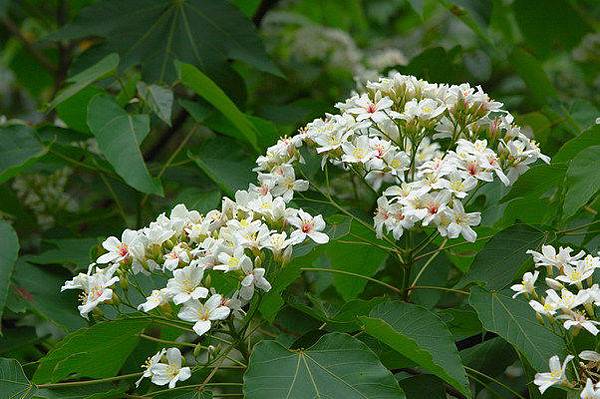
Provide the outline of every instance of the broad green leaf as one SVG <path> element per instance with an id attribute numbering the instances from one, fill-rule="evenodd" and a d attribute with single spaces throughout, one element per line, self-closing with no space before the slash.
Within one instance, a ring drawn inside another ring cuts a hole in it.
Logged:
<path id="1" fill-rule="evenodd" d="M 195 187 L 188 187 L 180 192 L 179 194 L 173 202 L 173 206 L 181 203 L 185 204 L 188 209 L 193 209 L 205 214 L 214 209 L 218 208 L 221 202 L 222 195 L 219 190 L 205 191 Z"/>
<path id="2" fill-rule="evenodd" d="M 83 71 L 73 76 L 66 81 L 69 85 L 58 93 L 57 95 L 48 106 L 49 111 L 61 103 L 78 93 L 93 82 L 107 77 L 115 72 L 119 64 L 119 56 L 113 53 L 108 55 L 94 65 Z"/>
<path id="3" fill-rule="evenodd" d="M 515 69 L 519 76 L 523 79 L 529 90 L 529 94 L 534 102 L 538 105 L 542 105 L 548 102 L 549 99 L 557 96 L 556 90 L 537 59 L 526 51 L 520 48 L 516 47 L 509 56 L 509 60 L 511 64 Z"/>
<path id="4" fill-rule="evenodd" d="M 71 278 L 71 274 L 60 268 L 51 268 L 44 266 L 33 265 L 27 262 L 25 257 L 20 257 L 16 264 L 13 277 L 15 294 L 20 298 L 37 314 L 53 322 L 67 331 L 76 329 L 86 325 L 85 321 L 79 314 L 77 310 L 77 292 L 59 292 L 65 280 Z"/>
<path id="5" fill-rule="evenodd" d="M 505 371 L 507 367 L 514 363 L 518 358 L 517 354 L 511 345 L 506 341 L 500 337 L 496 337 L 460 351 L 460 355 L 465 365 L 471 368 L 491 376 L 496 376 L 501 374 Z"/>
<path id="6" fill-rule="evenodd" d="M 33 377 L 33 381 L 38 384 L 43 383 L 54 383 L 73 375 L 78 378 L 86 377 L 91 378 L 105 378 L 115 376 L 129 355 L 139 342 L 139 335 L 148 325 L 148 320 L 141 319 L 120 320 L 101 322 L 91 327 L 79 330 L 65 337 L 61 343 L 51 351 L 42 359 Z"/>
<path id="7" fill-rule="evenodd" d="M 141 98 L 160 119 L 170 126 L 171 126 L 171 119 L 173 100 L 174 96 L 172 91 L 168 88 L 153 84 L 149 85 L 141 81 L 137 83 L 137 91 Z"/>
<path id="8" fill-rule="evenodd" d="M 59 118 L 70 128 L 79 132 L 87 133 L 89 138 L 91 133 L 87 124 L 87 112 L 89 103 L 93 97 L 103 92 L 103 90 L 93 85 L 91 85 L 83 89 L 79 92 L 56 106 L 56 111 Z"/>
<path id="9" fill-rule="evenodd" d="M 116 386 L 109 383 L 102 384 L 96 384 L 85 386 L 62 387 L 52 388 L 38 388 L 33 399 L 122 399 L 129 387 L 126 383 Z"/>
<path id="10" fill-rule="evenodd" d="M 527 196 L 531 196 L 537 199 L 546 192 L 553 188 L 558 186 L 562 183 L 567 170 L 567 164 L 559 163 L 561 164 L 543 164 L 534 166 L 521 175 L 512 186 L 510 191 L 502 198 L 501 202 L 505 202 L 512 199 Z"/>
<path id="11" fill-rule="evenodd" d="M 49 264 L 74 265 L 75 270 L 86 269 L 92 261 L 91 256 L 91 249 L 100 243 L 102 239 L 94 238 L 67 238 L 63 239 L 49 239 L 44 241 L 53 247 L 37 255 L 27 257 L 30 263 L 46 265 Z"/>
<path id="12" fill-rule="evenodd" d="M 8 294 L 15 263 L 18 256 L 20 247 L 17 235 L 11 225 L 7 222 L 3 220 L 0 220 L 0 320 L 2 317 Z"/>
<path id="13" fill-rule="evenodd" d="M 568 218 L 573 215 L 584 205 L 597 194 L 600 189 L 600 173 L 598 173 L 600 169 L 600 145 L 589 147 L 578 153 L 571 162 L 567 171 L 566 184 L 568 188 L 564 203 L 564 219 Z"/>
<path id="14" fill-rule="evenodd" d="M 566 162 L 574 158 L 583 150 L 588 147 L 600 145 L 600 125 L 596 125 L 596 126 L 589 128 L 578 136 L 572 139 L 563 145 L 557 153 L 553 156 L 552 161 L 554 163 Z"/>
<path id="15" fill-rule="evenodd" d="M 462 287 L 474 282 L 482 283 L 489 289 L 503 289 L 513 281 L 524 262 L 531 257 L 525 252 L 530 249 L 537 249 L 546 237 L 544 232 L 524 224 L 517 224 L 503 230 L 494 236 L 477 255 L 467 274 L 457 285 Z"/>
<path id="16" fill-rule="evenodd" d="M 515 18 L 524 37 L 527 47 L 532 47 L 537 55 L 544 57 L 555 55 L 558 47 L 568 50 L 580 43 L 581 39 L 590 28 L 586 21 L 574 7 L 568 1 L 558 0 L 545 0 L 541 2 L 526 0 L 515 0 L 512 6 Z"/>
<path id="17" fill-rule="evenodd" d="M 263 150 L 276 143 L 277 140 L 281 135 L 274 123 L 268 120 L 258 117 L 252 115 L 244 114 L 245 116 L 255 128 L 258 133 L 257 142 L 258 140 L 258 146 Z M 216 132 L 222 133 L 234 138 L 238 138 L 243 137 L 243 133 L 237 128 L 225 114 L 219 113 L 215 113 L 205 121 L 205 125 Z"/>
<path id="18" fill-rule="evenodd" d="M 257 139 L 259 133 L 255 127 L 248 119 L 229 98 L 218 85 L 213 82 L 212 80 L 193 65 L 176 62 L 176 66 L 179 78 L 182 83 L 206 100 L 223 114 L 237 129 L 242 134 L 239 138 L 248 142 L 254 149 L 258 150 Z"/>
<path id="19" fill-rule="evenodd" d="M 36 136 L 35 130 L 25 125 L 9 125 L 11 126 L 0 127 L 0 184 L 13 177 L 33 164 L 48 151 L 42 144 Z"/>
<path id="20" fill-rule="evenodd" d="M 552 332 L 536 320 L 535 313 L 528 303 L 521 300 L 513 299 L 509 296 L 512 292 L 507 293 L 495 291 L 488 291 L 478 287 L 472 287 L 469 300 L 470 304 L 476 311 L 485 329 L 496 333 L 515 347 L 518 351 L 522 353 L 537 371 L 547 371 L 549 358 L 556 355 L 564 359 L 564 344 L 562 338 Z"/>
<path id="21" fill-rule="evenodd" d="M 270 60 L 252 23 L 233 5 L 228 1 L 194 0 L 173 1 L 169 0 L 110 0 L 96 3 L 84 9 L 71 23 L 49 36 L 49 40 L 66 40 L 92 36 L 105 38 L 104 43 L 94 51 L 101 54 L 116 52 L 121 56 L 120 70 L 125 70 L 134 65 L 141 65 L 143 80 L 147 82 L 172 82 L 176 77 L 173 61 L 178 60 L 197 66 L 223 86 L 242 83 L 228 61 L 233 59 L 245 62 L 263 71 L 279 74 L 279 70 Z"/>
<path id="22" fill-rule="evenodd" d="M 106 95 L 98 95 L 91 100 L 88 109 L 88 115 L 87 119 L 89 128 L 96 138 L 102 152 L 118 174 L 132 187 L 144 193 L 163 195 L 163 189 L 159 182 L 151 176 L 146 167 L 140 149 L 140 144 L 149 132 L 149 119 L 147 115 L 130 115 L 124 110 L 110 97 Z"/>
<path id="23" fill-rule="evenodd" d="M 233 0 L 232 2 L 243 12 L 246 17 L 250 18 L 254 15 L 261 4 L 261 0 Z"/>
<path id="24" fill-rule="evenodd" d="M 445 324 L 438 316 L 425 308 L 413 304 L 397 301 L 389 301 L 373 308 L 368 317 L 360 317 L 366 332 L 383 343 L 391 347 L 405 357 L 424 369 L 444 380 L 469 398 L 471 395 L 466 374 L 452 336 Z"/>
<path id="25" fill-rule="evenodd" d="M 374 353 L 362 342 L 348 335 L 339 333 L 333 333 L 322 336 L 314 345 L 307 349 L 290 350 L 275 341 L 262 341 L 254 347 L 244 379 L 243 393 L 246 399 L 282 398 L 309 399 L 317 398 L 372 399 L 399 399 L 405 397 L 393 375 L 382 365 Z"/>
<path id="26" fill-rule="evenodd" d="M 212 392 L 204 389 L 202 391 L 198 391 L 198 389 L 194 388 L 190 389 L 183 389 L 175 391 L 161 393 L 152 397 L 155 399 L 212 399 L 213 397 Z"/>
<path id="27" fill-rule="evenodd" d="M 407 399 L 448 399 L 443 381 L 432 375 L 416 375 L 405 378 L 399 380 L 399 383 L 406 395 Z"/>
<path id="28" fill-rule="evenodd" d="M 13 359 L 0 358 L 0 397 L 8 399 L 30 399 L 36 391 L 36 387 L 28 379 L 24 373 L 21 366 L 17 360 Z"/>
<path id="29" fill-rule="evenodd" d="M 217 137 L 205 141 L 200 147 L 196 154 L 188 153 L 188 156 L 195 161 L 196 164 L 228 197 L 233 198 L 236 191 L 247 189 L 249 183 L 255 181 L 255 173 L 251 171 L 255 165 L 253 157 L 242 147 L 234 140 L 224 137 Z"/>

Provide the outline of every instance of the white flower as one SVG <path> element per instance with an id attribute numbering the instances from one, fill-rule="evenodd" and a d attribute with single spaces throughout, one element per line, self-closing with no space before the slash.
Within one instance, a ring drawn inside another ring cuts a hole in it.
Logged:
<path id="1" fill-rule="evenodd" d="M 298 228 L 291 233 L 290 240 L 294 243 L 301 243 L 308 237 L 318 244 L 324 244 L 329 241 L 329 237 L 321 231 L 325 228 L 325 223 L 321 215 L 314 217 L 300 209 L 295 216 L 289 217 L 288 221 L 291 225 Z"/>
<path id="2" fill-rule="evenodd" d="M 376 123 L 382 122 L 383 120 L 388 119 L 386 112 L 393 104 L 393 101 L 387 97 L 382 97 L 379 91 L 375 95 L 375 102 L 372 101 L 367 94 L 363 94 L 359 97 L 355 98 L 353 102 L 353 106 L 347 109 L 348 113 L 357 115 L 355 120 L 360 121 L 370 119 Z"/>
<path id="3" fill-rule="evenodd" d="M 204 271 L 201 267 L 189 265 L 181 269 L 174 270 L 173 275 L 174 277 L 168 280 L 166 289 L 166 293 L 173 297 L 173 302 L 177 305 L 184 303 L 192 299 L 206 298 L 208 294 L 208 289 L 202 286 L 202 282 Z"/>
<path id="4" fill-rule="evenodd" d="M 164 260 L 163 268 L 173 271 L 181 264 L 187 264 L 191 261 L 187 250 L 182 244 L 178 244 L 168 253 L 164 256 Z"/>
<path id="5" fill-rule="evenodd" d="M 344 153 L 342 156 L 342 161 L 349 163 L 365 163 L 371 159 L 375 156 L 375 151 L 371 148 L 370 144 L 370 140 L 368 136 L 361 135 L 352 142 L 344 142 L 342 145 L 342 149 Z"/>
<path id="6" fill-rule="evenodd" d="M 568 264 L 563 265 L 563 271 L 564 275 L 560 275 L 556 277 L 556 280 L 562 281 L 566 283 L 572 284 L 576 284 L 586 279 L 592 275 L 595 269 L 593 267 L 589 268 L 585 261 L 579 261 L 575 267 Z"/>
<path id="7" fill-rule="evenodd" d="M 152 367 L 160 362 L 161 359 L 166 352 L 166 349 L 163 348 L 153 356 L 148 358 L 142 366 L 144 370 L 143 375 L 135 383 L 136 387 L 138 387 L 143 379 L 146 378 L 152 377 L 153 373 L 152 371 Z"/>
<path id="8" fill-rule="evenodd" d="M 524 274 L 522 280 L 521 284 L 516 284 L 510 287 L 512 290 L 516 292 L 513 296 L 514 298 L 521 294 L 532 294 L 535 290 L 535 285 L 536 281 L 539 276 L 539 271 L 535 271 L 534 273 L 528 272 Z"/>
<path id="9" fill-rule="evenodd" d="M 579 354 L 579 358 L 583 360 L 592 362 L 596 363 L 600 363 L 600 353 L 594 351 L 588 350 L 584 350 Z"/>
<path id="10" fill-rule="evenodd" d="M 536 313 L 547 316 L 551 316 L 555 314 L 558 307 L 556 303 L 546 300 L 543 305 L 539 302 L 534 300 L 530 300 L 529 305 L 533 308 Z"/>
<path id="11" fill-rule="evenodd" d="M 214 266 L 214 270 L 221 270 L 225 272 L 239 269 L 243 266 L 247 266 L 252 267 L 252 260 L 248 256 L 244 254 L 244 247 L 238 247 L 234 249 L 232 256 L 225 252 L 221 252 L 218 256 L 218 261 L 220 262 L 218 265 Z"/>
<path id="12" fill-rule="evenodd" d="M 566 311 L 570 310 L 586 302 L 589 296 L 588 292 L 584 290 L 580 290 L 577 294 L 574 294 L 570 291 L 566 289 L 561 289 L 561 298 L 554 290 L 550 289 L 546 291 L 547 294 L 546 303 L 550 302 L 555 304 L 559 308 Z"/>
<path id="13" fill-rule="evenodd" d="M 87 319 L 89 313 L 100 304 L 111 300 L 113 296 L 113 291 L 110 287 L 114 284 L 119 281 L 119 277 L 113 276 L 118 268 L 118 264 L 102 269 L 96 269 L 96 273 L 91 274 L 96 264 L 92 264 L 88 270 L 88 274 L 81 273 L 72 280 L 65 283 L 61 289 L 61 291 L 69 289 L 82 289 L 83 293 L 79 296 L 82 303 L 78 308 L 82 317 Z"/>
<path id="14" fill-rule="evenodd" d="M 594 384 L 592 380 L 588 378 L 586 381 L 586 384 L 584 388 L 581 392 L 580 397 L 582 399 L 600 399 L 600 390 L 595 389 L 595 388 Z"/>
<path id="15" fill-rule="evenodd" d="M 593 335 L 597 335 L 599 331 L 596 325 L 600 324 L 600 322 L 586 319 L 585 315 L 581 312 L 574 311 L 560 315 L 556 318 L 565 320 L 563 327 L 568 331 L 571 327 L 584 328 Z"/>
<path id="16" fill-rule="evenodd" d="M 138 306 L 138 310 L 143 310 L 144 312 L 148 312 L 157 307 L 166 304 L 170 299 L 170 295 L 166 288 L 158 290 L 153 290 L 150 296 L 146 298 L 146 302 L 143 303 Z"/>
<path id="17" fill-rule="evenodd" d="M 445 105 L 438 101 L 433 99 L 428 98 L 420 101 L 413 99 L 409 101 L 405 104 L 404 112 L 400 116 L 400 118 L 409 121 L 414 119 L 427 120 L 435 118 L 440 115 L 445 111 L 446 107 Z"/>
<path id="18" fill-rule="evenodd" d="M 203 304 L 196 300 L 191 300 L 185 303 L 182 310 L 179 312 L 178 317 L 183 320 L 195 323 L 193 327 L 194 331 L 200 336 L 209 331 L 212 325 L 211 321 L 222 320 L 226 319 L 230 312 L 230 308 L 222 305 L 222 297 L 218 294 L 214 294 Z"/>
<path id="19" fill-rule="evenodd" d="M 151 380 L 154 384 L 161 386 L 166 385 L 171 389 L 175 387 L 177 382 L 187 380 L 191 375 L 191 371 L 189 367 L 182 367 L 182 355 L 178 348 L 170 348 L 166 350 L 166 358 L 168 362 L 167 364 L 163 363 L 157 363 L 151 366 L 151 371 L 152 375 Z"/>
<path id="20" fill-rule="evenodd" d="M 250 300 L 253 296 L 255 287 L 267 292 L 271 289 L 271 285 L 264 276 L 265 274 L 265 268 L 252 268 L 252 264 L 249 265 L 243 265 L 242 270 L 246 275 L 241 282 L 240 295 L 243 299 Z"/>
<path id="21" fill-rule="evenodd" d="M 281 196 L 285 202 L 289 202 L 293 197 L 295 191 L 306 191 L 309 187 L 309 181 L 296 179 L 294 169 L 291 165 L 285 164 L 278 169 L 276 169 L 271 173 L 277 173 L 275 179 L 275 185 L 272 189 L 271 192 L 273 196 Z"/>
<path id="22" fill-rule="evenodd" d="M 554 356 L 550 358 L 549 363 L 550 372 L 542 373 L 538 373 L 535 375 L 534 384 L 538 385 L 539 389 L 542 394 L 550 387 L 556 384 L 561 384 L 567 382 L 566 371 L 566 364 L 574 358 L 572 355 L 568 355 L 564 361 L 561 366 L 560 360 L 558 356 Z"/>
<path id="23" fill-rule="evenodd" d="M 120 241 L 114 236 L 109 237 L 101 244 L 108 252 L 102 255 L 97 259 L 97 263 L 103 264 L 122 261 L 128 259 L 132 256 L 140 258 L 144 256 L 144 246 L 137 231 L 127 229 L 122 233 L 122 237 Z"/>
<path id="24" fill-rule="evenodd" d="M 533 256 L 536 266 L 550 266 L 555 267 L 560 270 L 563 266 L 581 258 L 585 255 L 583 251 L 574 256 L 571 255 L 572 249 L 569 247 L 564 248 L 560 246 L 558 254 L 555 249 L 555 248 L 549 245 L 543 245 L 541 253 L 532 250 L 528 250 L 527 253 Z"/>
<path id="25" fill-rule="evenodd" d="M 471 227 L 479 225 L 481 221 L 481 216 L 480 212 L 465 213 L 462 203 L 458 200 L 453 200 L 453 208 L 445 210 L 450 218 L 450 222 L 446 229 L 448 238 L 456 238 L 461 234 L 466 241 L 473 242 L 477 239 L 477 235 Z"/>

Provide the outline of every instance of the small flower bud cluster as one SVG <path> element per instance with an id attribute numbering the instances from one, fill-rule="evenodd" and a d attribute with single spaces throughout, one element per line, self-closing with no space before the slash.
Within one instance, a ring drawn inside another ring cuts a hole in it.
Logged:
<path id="1" fill-rule="evenodd" d="M 63 167 L 48 175 L 39 173 L 25 174 L 17 176 L 12 183 L 12 187 L 15 191 L 17 196 L 24 206 L 32 210 L 37 220 L 38 225 L 45 230 L 51 228 L 55 222 L 54 215 L 58 214 L 65 211 L 70 212 L 76 212 L 78 208 L 78 203 L 71 195 L 64 191 L 69 177 L 72 173 L 72 169 L 68 167 Z"/>
<path id="2" fill-rule="evenodd" d="M 480 223 L 480 213 L 466 213 L 463 202 L 480 184 L 493 181 L 496 176 L 506 185 L 510 185 L 538 159 L 549 162 L 549 158 L 541 153 L 536 143 L 525 136 L 513 122 L 513 117 L 501 108 L 502 104 L 492 100 L 479 87 L 473 88 L 467 84 L 455 85 L 434 84 L 397 73 L 391 73 L 389 77 L 367 83 L 366 90 L 336 105 L 340 112 L 312 121 L 294 137 L 283 139 L 268 149 L 266 156 L 258 158 L 256 170 L 264 175 L 283 174 L 283 168 L 290 168 L 293 162 L 302 161 L 298 148 L 305 144 L 314 149 L 322 158 L 323 168 L 328 162 L 360 175 L 373 189 L 383 194 L 378 200 L 374 223 L 379 236 L 390 232 L 398 240 L 405 230 L 418 225 L 436 227 L 441 236 L 452 238 L 462 235 L 467 241 L 475 241 L 476 234 L 472 227 Z M 266 190 L 271 187 L 265 178 Z M 288 184 L 288 190 L 296 190 Z"/>
<path id="3" fill-rule="evenodd" d="M 536 268 L 546 269 L 545 284 L 547 288 L 544 296 L 537 294 L 535 286 L 541 271 L 529 272 L 524 274 L 522 283 L 511 286 L 516 296 L 523 294 L 530 299 L 529 304 L 535 311 L 539 320 L 549 325 L 552 329 L 563 328 L 574 337 L 583 329 L 595 336 L 600 332 L 597 327 L 600 323 L 596 318 L 595 307 L 600 306 L 600 287 L 593 282 L 593 274 L 600 266 L 600 257 L 587 254 L 583 251 L 573 254 L 573 250 L 568 247 L 555 248 L 549 245 L 543 245 L 540 253 L 529 249 L 528 253 L 532 255 Z M 556 355 L 549 360 L 550 372 L 536 374 L 534 382 L 543 394 L 551 386 L 556 384 L 574 388 L 578 387 L 577 381 L 587 381 L 581 392 L 581 398 L 600 397 L 600 381 L 598 377 L 600 355 L 592 351 L 584 351 L 579 354 L 579 377 L 568 379 L 565 365 L 576 357 L 569 354 L 562 364 Z"/>

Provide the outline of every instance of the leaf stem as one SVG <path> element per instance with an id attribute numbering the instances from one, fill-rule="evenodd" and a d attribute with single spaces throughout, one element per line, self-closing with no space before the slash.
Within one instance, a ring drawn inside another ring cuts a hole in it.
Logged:
<path id="1" fill-rule="evenodd" d="M 476 374 L 489 380 L 495 383 L 504 388 L 520 399 L 525 399 L 523 396 L 510 387 L 498 380 L 486 374 L 480 372 L 474 369 L 467 366 L 464 366 L 465 370 L 473 374 Z"/>
<path id="2" fill-rule="evenodd" d="M 302 268 L 299 270 L 306 272 L 324 272 L 341 274 L 360 278 L 376 283 L 385 287 L 399 294 L 403 293 L 401 289 L 393 286 L 384 282 L 371 277 L 354 273 L 336 269 L 320 268 Z"/>
<path id="3" fill-rule="evenodd" d="M 444 248 L 444 247 L 448 240 L 446 237 L 442 242 L 440 246 L 437 251 L 435 251 L 432 255 L 426 262 L 420 270 L 416 276 L 410 287 L 415 286 L 417 282 L 427 268 L 439 254 Z"/>
<path id="4" fill-rule="evenodd" d="M 59 387 L 80 386 L 96 384 L 101 383 L 126 379 L 138 377 L 142 375 L 142 371 L 137 373 L 134 373 L 99 379 L 82 381 L 66 382 L 60 383 L 42 384 L 36 386 L 39 388 L 55 388 Z"/>

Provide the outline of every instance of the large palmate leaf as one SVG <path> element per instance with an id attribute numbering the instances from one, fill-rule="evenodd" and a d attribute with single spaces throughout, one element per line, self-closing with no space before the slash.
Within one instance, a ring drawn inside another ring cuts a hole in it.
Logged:
<path id="1" fill-rule="evenodd" d="M 256 345 L 251 356 L 247 371 L 244 375 L 244 397 L 248 399 L 262 399 L 266 398 L 277 399 L 291 398 L 298 399 L 328 398 L 361 399 L 399 399 L 405 397 L 393 375 L 382 365 L 377 357 L 365 344 L 349 335 L 338 333 L 323 335 L 312 347 L 305 349 L 291 350 L 274 341 L 263 341 Z"/>
<path id="2" fill-rule="evenodd" d="M 395 350 L 418 365 L 447 382 L 466 396 L 471 397 L 465 372 L 452 335 L 442 320 L 436 315 L 427 309 L 417 305 L 396 301 L 389 301 L 375 307 L 370 313 L 368 317 L 359 317 L 367 333 Z"/>
<path id="3" fill-rule="evenodd" d="M 36 387 L 29 381 L 24 373 L 22 368 L 18 361 L 13 359 L 0 358 L 0 397 L 8 399 L 28 399 L 32 397 L 36 390 Z"/>
<path id="4" fill-rule="evenodd" d="M 144 193 L 163 195 L 163 189 L 159 182 L 151 176 L 146 167 L 139 146 L 150 130 L 148 115 L 130 115 L 124 110 L 110 97 L 106 95 L 98 95 L 89 102 L 87 120 L 90 130 L 94 135 L 102 152 L 118 174 L 132 187 Z"/>
<path id="5" fill-rule="evenodd" d="M 470 283 L 475 282 L 483 283 L 489 289 L 500 289 L 504 288 L 512 282 L 523 264 L 530 257 L 526 251 L 530 249 L 536 249 L 545 240 L 545 232 L 524 224 L 518 224 L 501 231 L 493 237 L 477 255 L 466 276 L 459 282 L 458 286 L 464 286 Z"/>
<path id="6" fill-rule="evenodd" d="M 125 393 L 129 387 L 127 383 L 116 385 L 108 383 L 87 385 L 78 386 L 68 386 L 48 388 L 38 388 L 33 399 L 122 399 Z"/>
<path id="7" fill-rule="evenodd" d="M 578 153 L 571 162 L 567 172 L 566 183 L 568 187 L 564 204 L 564 217 L 567 218 L 573 215 L 593 197 L 597 194 L 600 189 L 600 173 L 598 173 L 600 166 L 600 145 L 589 147 Z"/>
<path id="8" fill-rule="evenodd" d="M 564 358 L 564 344 L 561 338 L 542 325 L 536 320 L 535 313 L 526 302 L 513 299 L 506 293 L 494 291 L 487 291 L 478 287 L 472 287 L 469 302 L 476 311 L 485 329 L 496 333 L 510 343 L 525 356 L 532 366 L 538 371 L 546 370 L 548 366 L 548 359 L 554 355 Z"/>
<path id="9" fill-rule="evenodd" d="M 0 184 L 11 178 L 32 164 L 40 157 L 45 154 L 47 150 L 42 144 L 36 136 L 35 130 L 25 125 L 10 125 L 12 126 L 0 127 Z"/>
<path id="10" fill-rule="evenodd" d="M 168 88 L 153 84 L 149 85 L 143 82 L 137 82 L 137 90 L 140 97 L 158 117 L 170 126 L 171 124 L 171 117 L 173 100 L 174 96 L 172 91 Z"/>
<path id="11" fill-rule="evenodd" d="M 101 48 L 96 50 L 103 54 L 115 52 L 121 56 L 120 68 L 125 69 L 133 65 L 140 64 L 144 81 L 172 82 L 176 77 L 173 61 L 178 60 L 195 65 L 226 87 L 231 87 L 231 76 L 235 76 L 227 61 L 233 59 L 243 61 L 263 71 L 279 74 L 277 67 L 270 61 L 252 24 L 238 9 L 227 1 L 199 0 L 183 0 L 179 1 L 165 0 L 109 0 L 99 2 L 84 9 L 74 21 L 48 38 L 55 40 L 71 39 L 92 36 L 98 36 L 106 39 Z"/>
<path id="12" fill-rule="evenodd" d="M 0 220 L 0 319 L 1 319 L 8 295 L 11 282 L 11 277 L 13 273 L 14 265 L 17 259 L 19 251 L 19 243 L 18 238 L 13 228 L 6 221 Z"/>
<path id="13" fill-rule="evenodd" d="M 62 342 L 43 358 L 33 377 L 34 383 L 51 383 L 59 381 L 73 375 L 77 377 L 102 378 L 111 377 L 117 374 L 127 358 L 139 342 L 139 334 L 148 326 L 148 319 L 129 319 L 104 322 L 99 323 L 89 328 L 79 330 L 65 337 Z"/>
<path id="14" fill-rule="evenodd" d="M 67 100 L 81 91 L 95 81 L 106 77 L 115 72 L 119 62 L 119 56 L 116 54 L 109 54 L 97 63 L 85 70 L 73 76 L 67 80 L 68 86 L 61 91 L 57 95 L 49 105 L 49 109 L 51 109 Z"/>
<path id="15" fill-rule="evenodd" d="M 588 147 L 600 145 L 600 125 L 596 125 L 586 130 L 576 137 L 570 140 L 562 146 L 558 152 L 552 157 L 552 162 L 555 163 L 566 162 L 576 157 L 577 154 Z"/>

